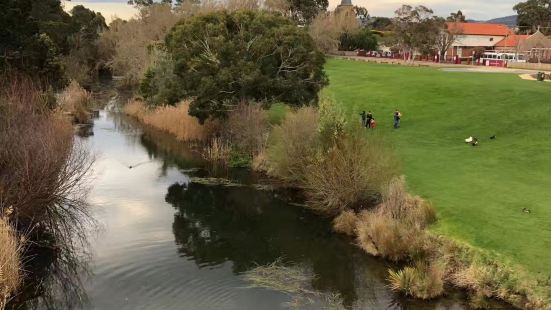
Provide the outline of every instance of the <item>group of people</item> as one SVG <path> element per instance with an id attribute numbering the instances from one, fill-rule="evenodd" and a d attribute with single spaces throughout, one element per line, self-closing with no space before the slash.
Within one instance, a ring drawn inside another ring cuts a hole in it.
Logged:
<path id="1" fill-rule="evenodd" d="M 376 128 L 377 124 L 377 123 L 372 112 L 370 111 L 367 112 L 363 111 L 360 114 L 362 126 L 368 128 L 372 129 Z M 400 128 L 400 124 L 402 116 L 401 112 L 397 109 L 396 109 L 393 114 L 393 119 L 394 123 L 393 127 L 396 129 Z"/>

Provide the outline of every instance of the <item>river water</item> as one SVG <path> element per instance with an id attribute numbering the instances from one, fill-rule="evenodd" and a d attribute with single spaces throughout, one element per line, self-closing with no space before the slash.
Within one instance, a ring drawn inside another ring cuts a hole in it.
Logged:
<path id="1" fill-rule="evenodd" d="M 294 296 L 276 290 L 254 287 L 244 276 L 253 267 L 278 261 L 282 264 L 303 266 L 315 274 L 310 288 L 321 293 L 338 294 L 348 309 L 468 309 L 461 293 L 431 302 L 414 301 L 398 296 L 389 290 L 385 281 L 388 264 L 370 257 L 353 245 L 353 241 L 332 232 L 328 221 L 297 205 L 300 200 L 295 193 L 283 190 L 270 190 L 253 185 L 267 182 L 245 170 L 212 170 L 183 144 L 162 133 L 142 126 L 116 112 L 105 109 L 95 121 L 92 135 L 82 139 L 97 156 L 89 200 L 98 226 L 90 238 L 91 257 L 87 271 L 80 274 L 82 296 L 66 298 L 62 307 L 77 309 L 222 309 L 226 310 L 285 309 Z M 206 185 L 195 177 L 226 177 L 241 185 Z"/>

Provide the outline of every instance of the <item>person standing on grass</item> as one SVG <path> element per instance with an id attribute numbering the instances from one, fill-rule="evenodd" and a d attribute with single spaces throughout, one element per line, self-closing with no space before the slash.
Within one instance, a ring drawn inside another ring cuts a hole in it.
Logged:
<path id="1" fill-rule="evenodd" d="M 366 127 L 368 128 L 372 128 L 372 121 L 374 120 L 373 113 L 370 111 L 369 111 L 366 116 L 367 120 L 366 123 Z"/>
<path id="2" fill-rule="evenodd" d="M 394 128 L 396 129 L 400 128 L 400 123 L 402 115 L 400 111 L 397 109 L 396 109 L 393 115 L 394 119 Z"/>
<path id="3" fill-rule="evenodd" d="M 361 125 L 362 127 L 366 126 L 366 113 L 367 112 L 363 111 L 360 113 L 361 119 Z"/>

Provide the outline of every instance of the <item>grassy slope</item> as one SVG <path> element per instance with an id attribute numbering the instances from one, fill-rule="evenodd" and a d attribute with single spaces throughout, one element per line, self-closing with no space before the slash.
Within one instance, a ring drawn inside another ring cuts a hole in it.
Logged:
<path id="1" fill-rule="evenodd" d="M 435 230 L 486 249 L 494 250 L 524 265 L 531 271 L 551 275 L 551 181 L 551 85 L 522 80 L 513 74 L 468 73 L 446 72 L 431 68 L 412 68 L 388 65 L 380 65 L 332 59 L 328 61 L 326 68 L 331 83 L 326 91 L 358 118 L 357 114 L 362 110 L 372 110 L 378 122 L 378 131 L 383 131 L 402 157 L 403 170 L 407 177 L 410 188 L 413 192 L 431 200 L 439 212 L 440 221 Z M 392 112 L 397 106 L 403 114 L 402 128 L 396 131 L 392 129 Z M 464 144 L 462 140 L 471 135 L 479 137 L 481 146 L 475 148 Z M 492 134 L 497 134 L 497 141 L 488 140 Z M 522 213 L 524 207 L 532 210 L 531 214 Z"/>

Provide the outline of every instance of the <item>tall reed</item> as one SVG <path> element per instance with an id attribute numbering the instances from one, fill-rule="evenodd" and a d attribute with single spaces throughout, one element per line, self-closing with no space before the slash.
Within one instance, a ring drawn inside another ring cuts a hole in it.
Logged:
<path id="1" fill-rule="evenodd" d="M 5 305 L 12 294 L 16 292 L 20 284 L 22 276 L 21 257 L 20 259 L 21 249 L 20 245 L 17 241 L 17 237 L 11 226 L 7 223 L 7 217 L 0 216 L 0 309 L 4 309 Z"/>
<path id="2" fill-rule="evenodd" d="M 207 120 L 205 124 L 201 124 L 198 119 L 188 114 L 189 102 L 182 102 L 176 106 L 162 106 L 153 108 L 149 110 L 142 101 L 135 100 L 129 102 L 124 108 L 125 113 L 136 118 L 145 124 L 174 135 L 178 140 L 185 141 L 207 141 L 209 136 L 216 126 L 215 122 Z"/>

